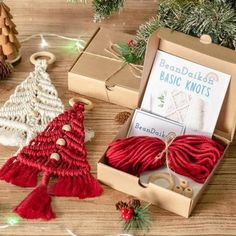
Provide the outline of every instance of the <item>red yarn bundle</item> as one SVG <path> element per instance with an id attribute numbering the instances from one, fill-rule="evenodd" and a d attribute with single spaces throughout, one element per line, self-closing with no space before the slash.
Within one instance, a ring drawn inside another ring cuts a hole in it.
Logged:
<path id="1" fill-rule="evenodd" d="M 0 170 L 0 179 L 18 186 L 25 187 L 36 187 L 39 173 L 41 172 L 43 176 L 40 184 L 16 207 L 14 211 L 25 218 L 32 219 L 39 219 L 49 220 L 55 217 L 51 205 L 51 195 L 56 196 L 66 196 L 84 198 L 99 196 L 102 192 L 102 188 L 96 179 L 90 174 L 90 167 L 87 158 L 87 153 L 84 144 L 84 139 L 85 135 L 83 123 L 84 119 L 83 113 L 84 109 L 84 105 L 79 103 L 75 103 L 72 109 L 63 113 L 48 124 L 47 128 L 33 139 L 28 146 L 24 147 L 17 156 L 10 158 Z M 57 178 L 55 183 L 48 188 L 49 181 L 52 176 Z"/>
<path id="2" fill-rule="evenodd" d="M 165 142 L 158 138 L 154 137 L 138 136 L 121 139 L 119 139 L 110 144 L 106 153 L 106 158 L 109 165 L 119 170 L 138 176 L 142 173 L 149 170 L 155 170 L 163 166 L 168 162 L 168 167 L 178 174 L 188 177 L 199 183 L 204 183 L 207 178 L 220 158 L 224 150 L 224 146 L 213 140 L 204 136 L 190 135 L 183 135 L 175 138 L 167 148 Z"/>

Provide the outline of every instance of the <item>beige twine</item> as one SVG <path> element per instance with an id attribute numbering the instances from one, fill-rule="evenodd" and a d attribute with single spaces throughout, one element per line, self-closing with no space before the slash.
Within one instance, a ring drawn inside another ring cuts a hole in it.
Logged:
<path id="1" fill-rule="evenodd" d="M 130 70 L 130 71 L 135 78 L 140 79 L 141 79 L 143 66 L 125 62 L 121 55 L 116 51 L 116 47 L 118 49 L 120 46 L 118 44 L 114 44 L 111 42 L 109 43 L 109 47 L 108 49 L 104 49 L 105 51 L 106 52 L 112 56 L 113 57 L 110 57 L 102 55 L 95 53 L 84 51 L 83 53 L 88 55 L 97 56 L 101 58 L 102 58 L 114 61 L 120 62 L 123 64 L 118 69 L 109 76 L 107 77 L 105 81 L 106 87 L 106 92 L 108 101 L 110 101 L 107 91 L 107 90 L 111 91 L 111 86 L 108 85 L 109 80 L 117 74 L 122 70 L 128 65 Z"/>
<path id="2" fill-rule="evenodd" d="M 176 135 L 174 132 L 170 132 L 163 141 L 164 141 L 165 147 L 163 151 L 156 156 L 156 160 L 158 160 L 162 159 L 163 155 L 165 155 L 166 164 L 168 171 L 169 175 L 172 176 L 169 165 L 169 156 L 168 154 L 169 148 L 177 136 Z"/>

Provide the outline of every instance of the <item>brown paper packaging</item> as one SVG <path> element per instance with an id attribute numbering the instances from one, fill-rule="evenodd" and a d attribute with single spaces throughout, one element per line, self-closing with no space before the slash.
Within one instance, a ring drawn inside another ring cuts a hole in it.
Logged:
<path id="1" fill-rule="evenodd" d="M 137 106 L 140 83 L 141 79 L 135 76 L 135 70 L 129 65 L 125 65 L 122 59 L 116 57 L 107 51 L 110 47 L 111 43 L 114 44 L 121 42 L 128 42 L 132 37 L 131 35 L 115 31 L 99 28 L 93 36 L 87 46 L 71 68 L 68 74 L 68 86 L 69 90 L 88 96 L 130 108 L 134 108 Z"/>

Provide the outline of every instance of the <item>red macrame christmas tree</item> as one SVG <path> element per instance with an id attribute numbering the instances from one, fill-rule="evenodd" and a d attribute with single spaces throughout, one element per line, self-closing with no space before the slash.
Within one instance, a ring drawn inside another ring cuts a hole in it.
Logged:
<path id="1" fill-rule="evenodd" d="M 84 105 L 80 103 L 75 103 L 71 110 L 65 112 L 50 122 L 45 130 L 37 135 L 29 144 L 28 146 L 24 147 L 18 155 L 10 158 L 0 171 L 0 179 L 21 187 L 35 187 L 37 184 L 37 178 L 40 171 L 42 174 L 41 184 L 25 199 L 16 207 L 14 211 L 24 218 L 31 219 L 39 219 L 49 220 L 55 217 L 51 207 L 51 200 L 50 195 L 57 196 L 70 196 L 82 198 L 93 197 L 99 196 L 103 191 L 97 180 L 90 174 L 90 167 L 87 158 L 87 153 L 85 149 L 84 142 L 85 133 L 83 123 L 84 118 L 83 113 L 84 109 Z M 48 184 L 51 176 L 57 177 L 57 181 L 48 188 Z"/>

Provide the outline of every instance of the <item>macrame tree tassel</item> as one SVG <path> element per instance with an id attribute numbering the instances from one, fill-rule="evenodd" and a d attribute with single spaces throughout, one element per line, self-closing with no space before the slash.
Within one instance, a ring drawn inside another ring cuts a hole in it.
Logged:
<path id="1" fill-rule="evenodd" d="M 82 199 L 86 198 L 90 198 L 100 196 L 103 191 L 103 190 L 97 180 L 90 174 L 86 175 L 88 176 L 67 176 L 59 177 L 58 181 L 53 185 L 52 185 L 50 189 L 50 193 L 55 196 L 76 197 L 78 197 Z"/>
<path id="2" fill-rule="evenodd" d="M 37 184 L 38 170 L 32 167 L 25 165 L 16 159 L 16 157 L 11 157 L 0 170 L 0 180 L 2 180 L 20 187 L 35 187 Z"/>
<path id="3" fill-rule="evenodd" d="M 28 219 L 38 219 L 49 220 L 55 218 L 55 214 L 52 210 L 51 203 L 51 198 L 49 194 L 48 195 L 47 185 L 49 181 L 50 177 L 49 175 L 44 173 L 41 185 L 39 186 L 30 193 L 14 210 L 14 212 L 18 214 L 22 217 Z"/>

